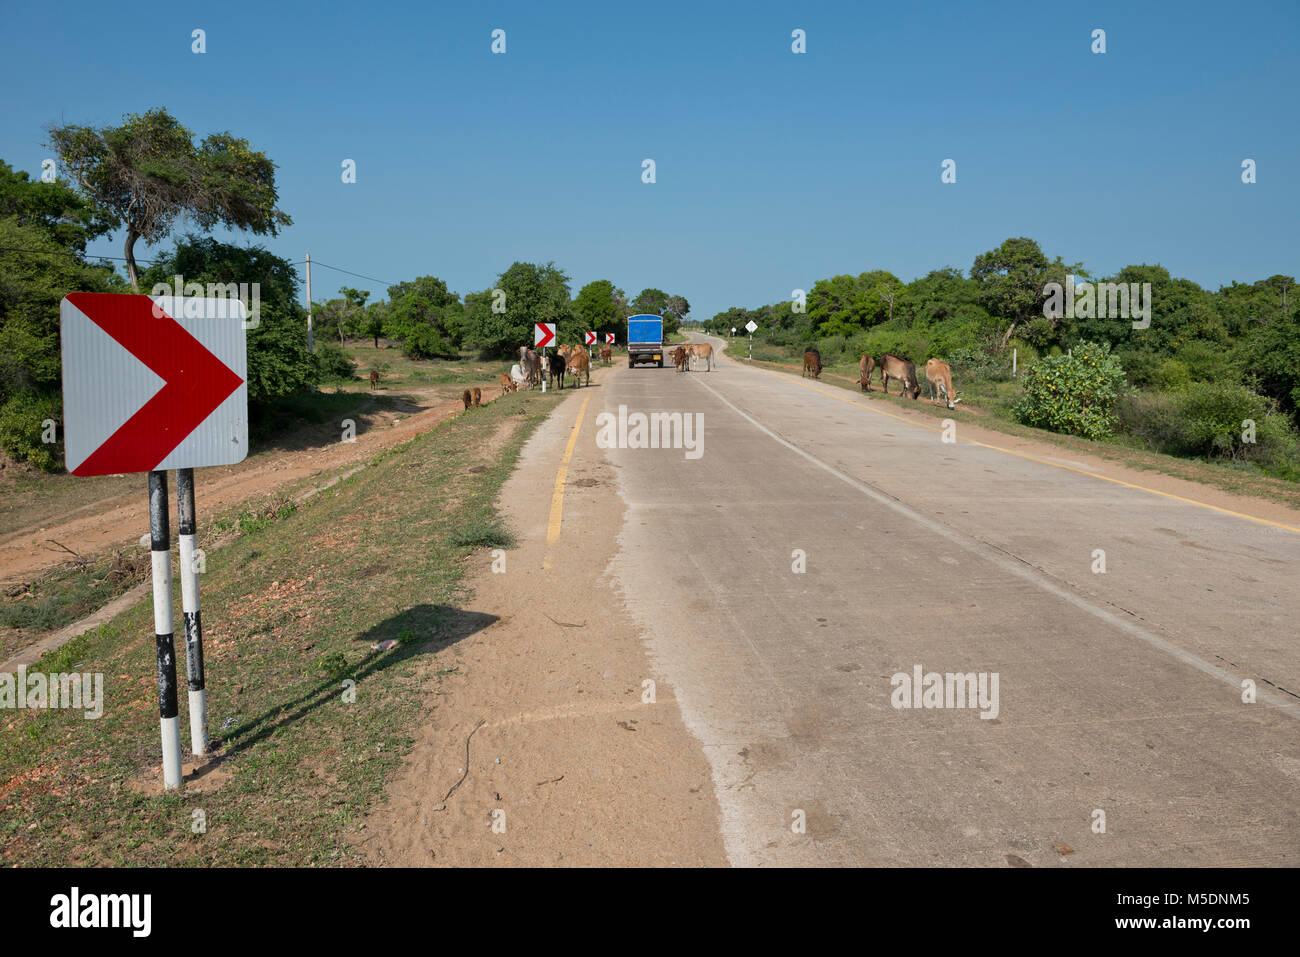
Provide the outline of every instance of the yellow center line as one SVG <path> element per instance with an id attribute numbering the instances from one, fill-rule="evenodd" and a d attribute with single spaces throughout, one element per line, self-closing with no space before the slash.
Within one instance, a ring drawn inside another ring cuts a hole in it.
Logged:
<path id="1" fill-rule="evenodd" d="M 591 395 L 589 393 L 582 402 L 558 469 L 551 506 L 547 532 L 547 545 L 553 544 L 560 536 L 562 527 L 563 501 L 568 468 Z M 544 567 L 549 567 L 549 560 L 544 560 Z"/>
<path id="2" fill-rule="evenodd" d="M 1066 465 L 1028 454 L 971 439 L 958 439 L 964 442 L 1049 466 L 1087 476 L 1114 484 L 1196 506 L 1235 517 L 1293 532 L 1300 533 L 1300 527 L 1290 525 L 1239 512 L 1106 476 L 1095 472 Z M 913 419 L 875 408 L 865 402 L 816 387 L 787 375 L 758 367 L 750 367 L 769 374 L 784 375 L 797 385 L 877 414 L 886 416 L 912 426 L 942 433 L 945 429 L 914 421 Z"/>

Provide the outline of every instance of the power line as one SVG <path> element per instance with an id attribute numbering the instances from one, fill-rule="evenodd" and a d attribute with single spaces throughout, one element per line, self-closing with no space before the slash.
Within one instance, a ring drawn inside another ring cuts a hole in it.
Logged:
<path id="1" fill-rule="evenodd" d="M 318 260 L 312 260 L 313 265 L 320 266 L 351 275 L 360 278 L 366 279 L 373 282 L 380 283 L 386 287 L 391 286 L 398 285 L 397 283 L 389 282 L 372 277 L 367 276 L 344 269 L 326 264 Z"/>
<path id="2" fill-rule="evenodd" d="M 314 259 L 312 264 L 378 283 L 387 287 L 399 284 L 368 276 L 349 270 L 323 263 Z M 14 247 L 0 246 L 0 251 L 11 252 L 25 252 L 50 255 L 65 255 L 70 251 L 76 252 L 68 249 L 51 250 L 32 247 Z M 127 261 L 125 256 L 95 255 L 93 259 L 104 259 L 122 261 Z M 134 262 L 151 264 L 167 261 L 160 259 L 148 259 L 136 257 Z M 94 265 L 89 254 L 83 253 L 78 254 L 83 258 L 83 265 Z M 291 262 L 292 265 L 305 265 L 305 260 Z"/>

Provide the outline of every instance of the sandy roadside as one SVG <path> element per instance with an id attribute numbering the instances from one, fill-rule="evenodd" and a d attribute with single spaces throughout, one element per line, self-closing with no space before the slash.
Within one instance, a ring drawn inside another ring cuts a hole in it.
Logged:
<path id="1" fill-rule="evenodd" d="M 467 580 L 475 590 L 464 617 L 492 623 L 434 655 L 426 666 L 427 717 L 406 767 L 354 840 L 366 863 L 384 866 L 464 865 L 468 866 L 726 865 L 709 765 L 682 720 L 672 689 L 652 671 L 641 634 L 628 617 L 609 574 L 624 516 L 613 468 L 594 444 L 600 386 L 626 371 L 617 366 L 599 371 L 591 389 L 577 389 L 534 434 L 502 495 L 503 511 L 520 540 L 507 554 L 505 573 L 493 573 L 487 549 L 470 559 L 479 565 Z M 564 490 L 563 535 L 549 547 L 546 538 L 557 467 L 584 402 L 590 396 Z M 655 681 L 655 703 L 643 703 L 645 680 Z"/>

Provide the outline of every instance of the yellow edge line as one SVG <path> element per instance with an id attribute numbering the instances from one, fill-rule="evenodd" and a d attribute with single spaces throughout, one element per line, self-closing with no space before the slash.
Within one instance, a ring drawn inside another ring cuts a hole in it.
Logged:
<path id="1" fill-rule="evenodd" d="M 1009 449 L 971 439 L 959 439 L 974 445 L 994 450 L 1056 468 L 1072 472 L 1115 484 L 1243 519 L 1293 532 L 1300 533 L 1300 527 L 1293 526 L 1258 517 L 1116 479 L 1090 471 L 1073 467 Z M 750 366 L 760 372 L 786 376 L 796 384 L 874 413 L 892 418 L 909 425 L 940 433 L 944 430 L 895 414 L 875 408 L 863 402 L 815 387 L 785 374 L 766 369 Z"/>
<path id="2" fill-rule="evenodd" d="M 583 400 L 557 472 L 547 531 L 547 544 L 553 544 L 560 537 L 562 525 L 563 501 L 568 468 L 591 395 L 589 393 Z"/>

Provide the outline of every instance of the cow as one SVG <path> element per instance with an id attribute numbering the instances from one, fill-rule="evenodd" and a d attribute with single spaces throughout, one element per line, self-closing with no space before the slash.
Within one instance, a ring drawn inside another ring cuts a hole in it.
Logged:
<path id="1" fill-rule="evenodd" d="M 518 388 L 510 373 L 501 373 L 499 381 L 502 395 L 503 396 L 510 392 L 515 392 Z"/>
<path id="2" fill-rule="evenodd" d="M 946 400 L 948 410 L 955 409 L 956 400 L 951 379 L 951 369 L 947 363 L 937 358 L 932 358 L 927 361 L 926 368 L 927 381 L 930 388 L 932 406 L 936 403 L 937 393 L 941 392 Z"/>
<path id="3" fill-rule="evenodd" d="M 471 407 L 473 399 L 471 391 L 467 389 L 462 392 L 462 400 L 464 405 L 464 409 L 467 410 Z"/>
<path id="4" fill-rule="evenodd" d="M 689 371 L 687 349 L 683 346 L 679 345 L 673 351 L 672 356 L 675 369 L 680 372 L 685 371 Z"/>
<path id="5" fill-rule="evenodd" d="M 513 385 L 511 391 L 517 391 L 518 387 L 526 383 L 527 379 L 521 368 L 520 364 L 517 363 L 512 365 L 509 375 Z"/>
<path id="6" fill-rule="evenodd" d="M 868 352 L 860 358 L 860 376 L 859 383 L 863 391 L 870 392 L 870 380 L 876 364 L 874 359 Z"/>
<path id="7" fill-rule="evenodd" d="M 712 345 L 705 343 L 692 343 L 689 347 L 689 357 L 698 361 L 703 360 L 706 365 L 706 371 L 711 371 L 714 361 L 714 355 Z"/>
<path id="8" fill-rule="evenodd" d="M 805 351 L 803 358 L 803 376 L 811 375 L 814 379 L 819 379 L 821 372 L 821 358 L 818 350 L 814 349 L 809 349 Z"/>
<path id="9" fill-rule="evenodd" d="M 599 355 L 601 360 L 604 365 L 610 365 L 612 361 L 612 349 L 609 345 L 605 345 L 600 348 Z"/>
<path id="10" fill-rule="evenodd" d="M 888 395 L 888 382 L 891 377 L 900 381 L 900 395 L 910 392 L 911 397 L 914 401 L 919 397 L 920 389 L 917 379 L 915 364 L 908 360 L 889 353 L 883 353 L 879 362 L 884 390 Z"/>
<path id="11" fill-rule="evenodd" d="M 535 386 L 540 381 L 542 372 L 541 361 L 537 353 L 529 347 L 523 346 L 519 349 L 520 365 L 526 380 L 531 386 Z"/>
<path id="12" fill-rule="evenodd" d="M 562 345 L 557 347 L 557 355 L 562 357 L 567 361 L 571 356 L 572 352 L 578 347 L 575 345 Z"/>
<path id="13" fill-rule="evenodd" d="M 584 372 L 586 377 L 586 385 L 590 385 L 590 359 L 585 349 L 575 348 L 570 356 L 569 369 L 575 381 L 580 383 Z"/>
<path id="14" fill-rule="evenodd" d="M 369 374 L 369 378 L 371 390 L 373 391 L 377 389 L 380 378 L 380 373 L 376 370 L 372 370 Z"/>
<path id="15" fill-rule="evenodd" d="M 566 369 L 566 361 L 564 355 L 558 354 L 550 359 L 550 366 L 551 384 L 554 387 L 558 381 L 558 388 L 563 390 L 564 386 L 564 380 Z"/>

